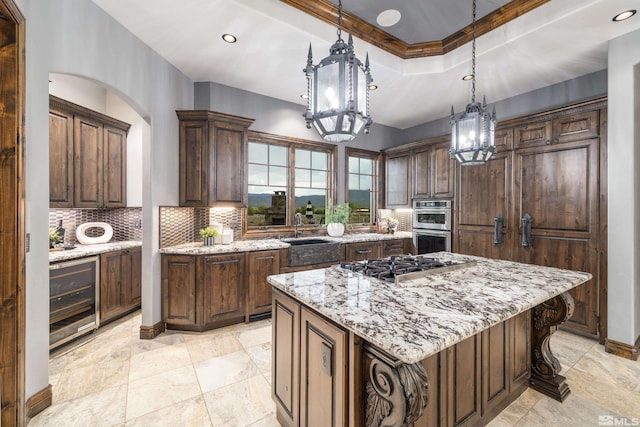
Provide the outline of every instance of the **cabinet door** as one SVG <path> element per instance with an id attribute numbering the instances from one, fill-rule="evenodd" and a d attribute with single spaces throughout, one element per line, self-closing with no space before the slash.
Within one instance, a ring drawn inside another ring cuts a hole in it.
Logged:
<path id="1" fill-rule="evenodd" d="M 50 207 L 55 208 L 64 208 L 72 207 L 73 199 L 73 115 L 64 111 L 56 109 L 50 109 L 49 116 L 49 172 L 50 178 L 49 182 L 50 188 L 49 192 L 50 202 Z"/>
<path id="2" fill-rule="evenodd" d="M 276 406 L 277 419 L 281 425 L 289 427 L 298 426 L 299 419 L 300 351 L 300 308 L 299 304 L 275 289 L 273 293 L 272 338 L 272 393 Z"/>
<path id="3" fill-rule="evenodd" d="M 267 281 L 267 276 L 279 273 L 279 251 L 267 251 L 253 252 L 249 253 L 249 305 L 248 316 L 258 314 L 271 312 L 272 294 L 272 287 Z"/>
<path id="4" fill-rule="evenodd" d="M 198 306 L 199 317 L 198 322 L 202 327 L 207 329 L 211 327 L 222 326 L 244 320 L 246 303 L 246 286 L 244 274 L 245 268 L 245 253 L 229 255 L 203 256 L 199 257 L 197 284 Z"/>
<path id="5" fill-rule="evenodd" d="M 105 125 L 103 139 L 103 159 L 104 163 L 103 170 L 103 206 L 109 208 L 126 207 L 126 147 L 127 133 L 126 131 Z"/>
<path id="6" fill-rule="evenodd" d="M 210 201 L 227 206 L 245 207 L 247 205 L 245 179 L 245 128 L 226 125 L 223 127 L 214 122 L 215 130 L 215 162 L 213 162 L 214 168 L 210 173 L 215 174 L 215 184 L 209 188 L 210 194 Z"/>
<path id="7" fill-rule="evenodd" d="M 482 403 L 483 413 L 490 407 L 499 403 L 501 399 L 506 398 L 510 389 L 510 376 L 509 365 L 511 356 L 510 347 L 510 331 L 511 321 L 504 321 L 482 332 Z"/>
<path id="8" fill-rule="evenodd" d="M 188 121 L 181 120 L 179 129 L 180 171 L 179 183 L 180 189 L 180 206 L 205 207 L 209 205 L 208 197 L 209 177 L 208 173 L 209 161 L 208 157 L 209 155 L 208 122 L 206 120 Z"/>
<path id="9" fill-rule="evenodd" d="M 112 252 L 106 253 L 100 255 L 100 316 L 101 322 L 105 322 L 118 316 L 127 305 L 125 298 L 125 279 L 123 276 L 123 258 L 121 250 Z"/>
<path id="10" fill-rule="evenodd" d="M 404 153 L 402 154 L 395 154 L 386 158 L 386 173 L 385 177 L 386 183 L 386 208 L 407 208 L 411 206 L 410 193 L 410 153 Z"/>
<path id="11" fill-rule="evenodd" d="M 196 265 L 194 256 L 176 255 L 162 255 L 162 317 L 163 321 L 169 324 L 192 326 L 196 326 Z"/>
<path id="12" fill-rule="evenodd" d="M 383 244 L 383 257 L 389 257 L 393 255 L 402 255 L 407 254 L 412 251 L 407 247 L 410 242 L 410 239 L 398 239 L 396 240 L 384 240 L 382 244 Z"/>
<path id="13" fill-rule="evenodd" d="M 301 308 L 301 331 L 300 394 L 300 425 L 319 427 L 325 426 L 329 427 L 346 425 L 347 415 L 347 333 L 304 307 Z"/>
<path id="14" fill-rule="evenodd" d="M 509 371 L 510 393 L 520 387 L 528 387 L 531 370 L 531 311 L 529 310 L 508 320 L 506 323 L 509 329 L 509 347 L 510 351 L 509 356 L 510 360 L 509 367 Z"/>
<path id="15" fill-rule="evenodd" d="M 431 193 L 431 197 L 449 199 L 453 198 L 454 194 L 454 177 L 455 165 L 449 154 L 450 143 L 440 143 L 432 146 L 430 160 L 430 171 Z"/>
<path id="16" fill-rule="evenodd" d="M 126 266 L 126 276 L 128 280 L 125 289 L 126 298 L 125 299 L 129 308 L 133 308 L 139 306 L 141 302 L 141 248 L 133 248 L 135 249 L 130 249 L 126 255 L 127 259 Z"/>
<path id="17" fill-rule="evenodd" d="M 427 146 L 414 150 L 412 154 L 413 168 L 413 198 L 430 198 L 432 189 L 430 179 L 431 147 Z"/>
<path id="18" fill-rule="evenodd" d="M 454 345 L 449 351 L 449 370 L 450 396 L 452 396 L 452 404 L 449 409 L 449 418 L 455 426 L 475 426 L 482 415 L 481 400 L 481 333 Z"/>
<path id="19" fill-rule="evenodd" d="M 515 128 L 514 147 L 517 149 L 538 146 L 549 145 L 552 140 L 552 125 L 551 121 L 543 121 L 541 122 L 531 123 Z"/>
<path id="20" fill-rule="evenodd" d="M 103 125 L 97 120 L 82 117 L 76 115 L 74 119 L 74 206 L 80 208 L 96 208 L 103 207 Z"/>
<path id="21" fill-rule="evenodd" d="M 470 167 L 459 167 L 457 179 L 454 233 L 453 251 L 460 253 L 502 259 L 511 259 L 512 246 L 511 241 L 513 233 L 510 222 L 510 198 L 512 153 L 498 153 L 496 158 L 482 165 Z M 495 219 L 499 214 L 503 217 L 502 228 L 498 227 L 498 232 L 502 231 L 503 243 L 495 244 L 496 223 Z"/>
<path id="22" fill-rule="evenodd" d="M 347 244 L 346 249 L 346 259 L 348 262 L 357 261 L 379 258 L 382 256 L 382 242 L 363 242 L 361 243 L 353 243 Z"/>
<path id="23" fill-rule="evenodd" d="M 561 143 L 598 137 L 599 133 L 599 111 L 595 110 L 563 116 L 557 118 L 553 120 L 553 143 Z"/>
<path id="24" fill-rule="evenodd" d="M 598 138 L 517 151 L 515 159 L 515 185 L 517 218 L 523 219 L 527 213 L 531 218 L 530 235 L 523 246 L 523 229 L 522 220 L 516 246 L 517 261 L 574 270 L 590 272 L 595 278 L 569 291 L 575 302 L 574 315 L 562 325 L 587 334 L 597 334 L 597 306 L 598 290 L 597 286 L 598 196 Z"/>

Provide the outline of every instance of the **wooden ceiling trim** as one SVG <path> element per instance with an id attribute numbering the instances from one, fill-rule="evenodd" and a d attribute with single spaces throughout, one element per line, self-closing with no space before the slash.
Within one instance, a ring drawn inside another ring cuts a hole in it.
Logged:
<path id="1" fill-rule="evenodd" d="M 470 24 L 441 40 L 423 42 L 410 44 L 361 19 L 350 13 L 343 10 L 343 29 L 358 38 L 403 59 L 408 59 L 443 55 L 471 41 L 472 37 L 472 25 Z M 499 27 L 516 18 L 550 1 L 551 0 L 513 0 L 483 17 L 476 22 L 476 36 L 480 36 Z M 328 0 L 281 0 L 281 1 L 323 21 L 333 25 L 337 25 L 338 14 L 337 7 Z"/>

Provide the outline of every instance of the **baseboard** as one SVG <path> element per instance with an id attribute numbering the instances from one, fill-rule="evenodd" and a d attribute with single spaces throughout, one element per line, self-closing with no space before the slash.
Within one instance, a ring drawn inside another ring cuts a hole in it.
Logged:
<path id="1" fill-rule="evenodd" d="M 605 351 L 612 354 L 628 359 L 635 361 L 639 359 L 638 358 L 640 353 L 640 335 L 633 345 L 618 342 L 610 339 L 606 339 L 605 347 Z"/>
<path id="2" fill-rule="evenodd" d="M 46 388 L 36 393 L 27 400 L 26 405 L 26 414 L 28 419 L 33 417 L 48 407 L 52 405 L 52 386 L 49 384 Z"/>
<path id="3" fill-rule="evenodd" d="M 153 339 L 165 331 L 165 322 L 159 322 L 151 326 L 147 326 L 141 325 L 140 328 L 140 339 Z"/>

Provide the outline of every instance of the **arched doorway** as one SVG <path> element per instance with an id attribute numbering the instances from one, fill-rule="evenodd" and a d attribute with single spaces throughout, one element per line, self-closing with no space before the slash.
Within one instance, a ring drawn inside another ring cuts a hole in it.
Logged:
<path id="1" fill-rule="evenodd" d="M 0 362 L 0 401 L 1 405 L 0 422 L 4 426 L 23 426 L 25 421 L 25 386 L 24 377 L 25 355 L 25 321 L 24 266 L 26 247 L 25 232 L 24 165 L 24 18 L 13 0 L 0 0 L 0 195 Z"/>

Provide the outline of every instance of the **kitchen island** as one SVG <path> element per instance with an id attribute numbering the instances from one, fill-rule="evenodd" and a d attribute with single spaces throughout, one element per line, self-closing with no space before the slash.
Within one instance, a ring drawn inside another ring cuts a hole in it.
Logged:
<path id="1" fill-rule="evenodd" d="M 484 425 L 530 386 L 561 401 L 570 393 L 564 378 L 559 375 L 560 365 L 549 349 L 549 339 L 556 327 L 571 316 L 574 305 L 567 291 L 589 280 L 591 274 L 552 268 L 441 252 L 428 255 L 446 262 L 467 263 L 463 268 L 405 281 L 398 284 L 365 276 L 337 267 L 269 276 L 268 280 L 274 288 L 273 315 L 273 395 L 276 402 L 279 422 L 284 425 L 400 426 L 405 425 Z"/>

